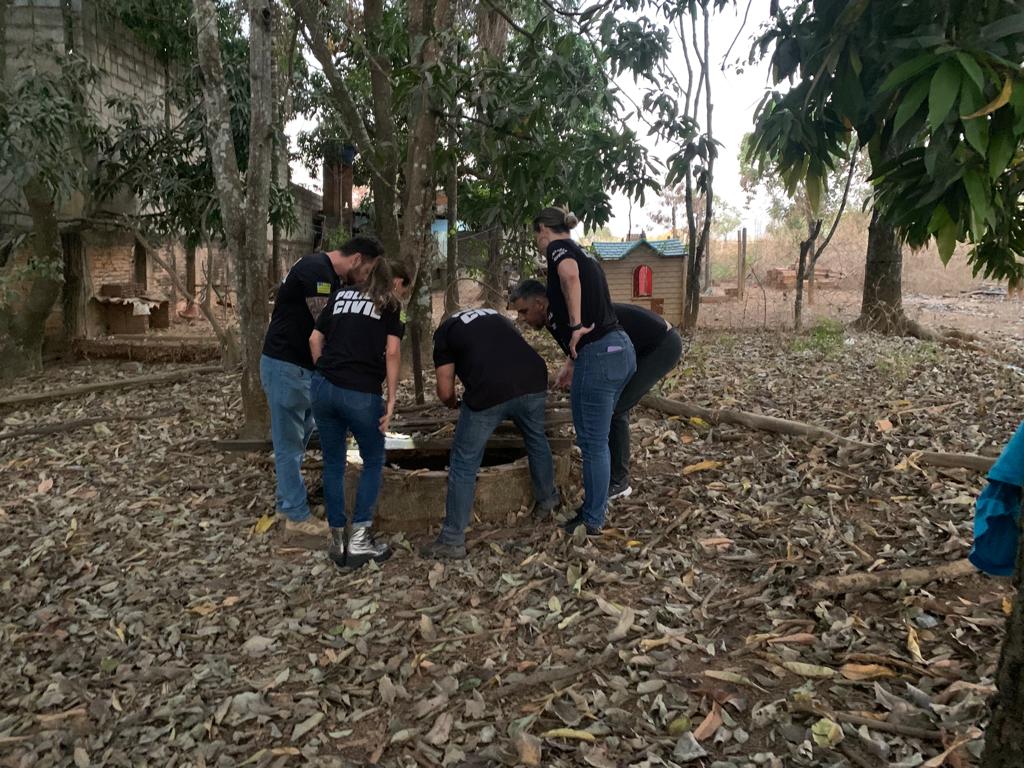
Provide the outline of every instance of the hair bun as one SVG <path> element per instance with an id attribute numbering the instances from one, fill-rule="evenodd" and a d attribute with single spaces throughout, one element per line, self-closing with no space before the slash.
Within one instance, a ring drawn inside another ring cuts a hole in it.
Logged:
<path id="1" fill-rule="evenodd" d="M 570 230 L 574 228 L 579 224 L 579 220 L 575 214 L 570 211 L 566 213 L 564 219 L 566 227 Z"/>

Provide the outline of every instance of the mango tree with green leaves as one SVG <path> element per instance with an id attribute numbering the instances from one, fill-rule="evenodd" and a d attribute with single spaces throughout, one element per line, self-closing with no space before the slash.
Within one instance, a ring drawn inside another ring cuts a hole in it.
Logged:
<path id="1" fill-rule="evenodd" d="M 762 54 L 770 52 L 775 82 L 792 81 L 791 89 L 769 93 L 758 113 L 752 155 L 779 174 L 791 189 L 803 181 L 812 199 L 820 200 L 824 180 L 852 135 L 870 153 L 873 169 L 873 209 L 862 317 L 869 326 L 901 331 L 910 326 L 902 312 L 899 289 L 900 245 L 922 246 L 934 237 L 943 260 L 948 262 L 958 241 L 968 243 L 974 271 L 987 277 L 1019 281 L 1024 275 L 1024 220 L 1021 201 L 1024 190 L 1024 80 L 1020 65 L 1024 57 L 1024 16 L 1019 3 L 1002 0 L 954 0 L 903 3 L 828 0 L 823 2 L 801 2 L 777 14 L 760 42 Z M 1022 535 L 1015 582 L 1017 597 L 1007 628 L 982 765 L 986 768 L 1018 767 L 1024 750 L 1024 591 L 1024 539 Z"/>
<path id="2" fill-rule="evenodd" d="M 1020 280 L 1024 274 L 1024 228 L 1021 199 L 1024 182 L 1020 150 L 1024 132 L 1024 83 L 1019 66 L 1024 56 L 1024 16 L 1018 3 L 1001 0 L 884 3 L 868 0 L 803 2 L 778 10 L 755 50 L 771 57 L 774 82 L 790 84 L 769 93 L 758 109 L 751 155 L 761 166 L 777 172 L 791 191 L 803 182 L 812 205 L 819 205 L 830 172 L 846 159 L 851 136 L 853 151 L 866 147 L 872 163 L 873 206 L 861 318 L 863 326 L 897 333 L 916 330 L 903 314 L 900 285 L 903 244 L 921 248 L 934 238 L 943 262 L 948 262 L 958 241 L 970 245 L 969 259 L 976 273 L 992 279 Z"/>

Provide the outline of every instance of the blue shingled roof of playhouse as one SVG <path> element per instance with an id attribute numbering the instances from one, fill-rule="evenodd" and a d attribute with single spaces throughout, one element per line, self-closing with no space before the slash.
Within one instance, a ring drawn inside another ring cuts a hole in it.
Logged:
<path id="1" fill-rule="evenodd" d="M 685 248 L 678 238 L 671 238 L 664 240 L 651 241 L 643 240 L 620 242 L 591 242 L 591 247 L 596 256 L 602 260 L 620 260 L 624 258 L 637 247 L 642 244 L 648 245 L 664 257 L 680 257 L 685 255 Z"/>

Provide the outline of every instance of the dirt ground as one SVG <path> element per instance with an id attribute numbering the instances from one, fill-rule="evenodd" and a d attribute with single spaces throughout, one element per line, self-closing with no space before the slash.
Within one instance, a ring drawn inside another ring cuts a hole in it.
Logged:
<path id="1" fill-rule="evenodd" d="M 806 590 L 814 577 L 915 566 L 932 567 L 965 557 L 971 541 L 972 503 L 984 479 L 973 471 L 919 466 L 915 450 L 996 453 L 1022 418 L 1024 356 L 1015 325 L 991 335 L 993 354 L 843 332 L 711 331 L 701 334 L 660 390 L 669 397 L 814 422 L 878 447 L 859 451 L 636 410 L 633 431 L 633 495 L 610 509 L 608 530 L 597 540 L 572 539 L 522 512 L 505 526 L 474 526 L 469 560 L 446 565 L 419 559 L 413 547 L 431 534 L 391 539 L 398 554 L 383 566 L 339 573 L 323 553 L 284 539 L 274 521 L 270 455 L 228 454 L 211 444 L 238 428 L 238 380 L 217 372 L 158 387 L 107 392 L 0 411 L 0 464 L 5 492 L 0 505 L 0 765 L 511 766 L 919 766 L 955 746 L 945 765 L 972 766 L 979 751 L 1006 609 L 1007 584 L 978 574 L 922 587 L 815 596 Z M 56 367 L 0 395 L 171 370 L 175 366 L 104 362 Z M 4 438 L 23 429 L 94 418 L 72 431 Z"/>

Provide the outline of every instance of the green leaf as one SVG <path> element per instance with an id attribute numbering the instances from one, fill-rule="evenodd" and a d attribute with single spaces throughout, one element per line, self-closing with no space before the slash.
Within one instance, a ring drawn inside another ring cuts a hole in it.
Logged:
<path id="1" fill-rule="evenodd" d="M 981 29 L 980 34 L 981 38 L 987 41 L 995 41 L 1006 37 L 1024 32 L 1024 13 L 1014 15 L 1001 18 L 987 25 Z"/>
<path id="2" fill-rule="evenodd" d="M 909 119 L 914 116 L 927 96 L 929 91 L 930 82 L 928 78 L 922 76 L 913 84 L 901 100 L 895 116 L 894 131 L 898 132 Z"/>
<path id="3" fill-rule="evenodd" d="M 992 212 L 988 194 L 989 182 L 985 174 L 975 168 L 970 168 L 963 174 L 963 182 L 968 194 L 972 210 L 976 217 L 978 225 L 982 221 L 987 221 L 991 218 Z M 975 235 L 982 234 L 975 231 Z"/>
<path id="4" fill-rule="evenodd" d="M 931 80 L 929 95 L 928 125 L 933 130 L 943 123 L 950 111 L 960 89 L 961 79 L 960 69 L 953 59 L 947 59 L 934 74 Z"/>
<path id="5" fill-rule="evenodd" d="M 888 75 L 878 90 L 883 94 L 894 89 L 908 79 L 932 66 L 940 58 L 933 53 L 925 53 L 898 66 Z"/>
<path id="6" fill-rule="evenodd" d="M 973 81 L 978 86 L 979 90 L 984 90 L 985 80 L 981 67 L 973 57 L 962 51 L 955 54 L 964 71 Z"/>
<path id="7" fill-rule="evenodd" d="M 988 149 L 989 141 L 989 128 L 987 120 L 983 119 L 973 119 L 963 123 L 964 135 L 968 142 L 980 155 L 985 156 Z"/>
<path id="8" fill-rule="evenodd" d="M 822 180 L 820 176 L 813 174 L 808 174 L 805 180 L 805 187 L 809 203 L 813 212 L 818 213 L 822 194 Z"/>
<path id="9" fill-rule="evenodd" d="M 954 251 L 956 244 L 956 225 L 950 221 L 938 230 L 936 234 L 936 240 L 941 261 L 944 265 L 948 265 Z"/>
<path id="10" fill-rule="evenodd" d="M 1000 176 L 1007 167 L 1014 154 L 1016 146 L 1016 137 L 1012 134 L 1009 116 L 1003 112 L 995 114 L 992 124 L 992 130 L 988 154 L 988 167 L 990 178 L 994 180 Z M 968 121 L 965 125 L 977 122 L 983 122 L 980 120 Z"/>

